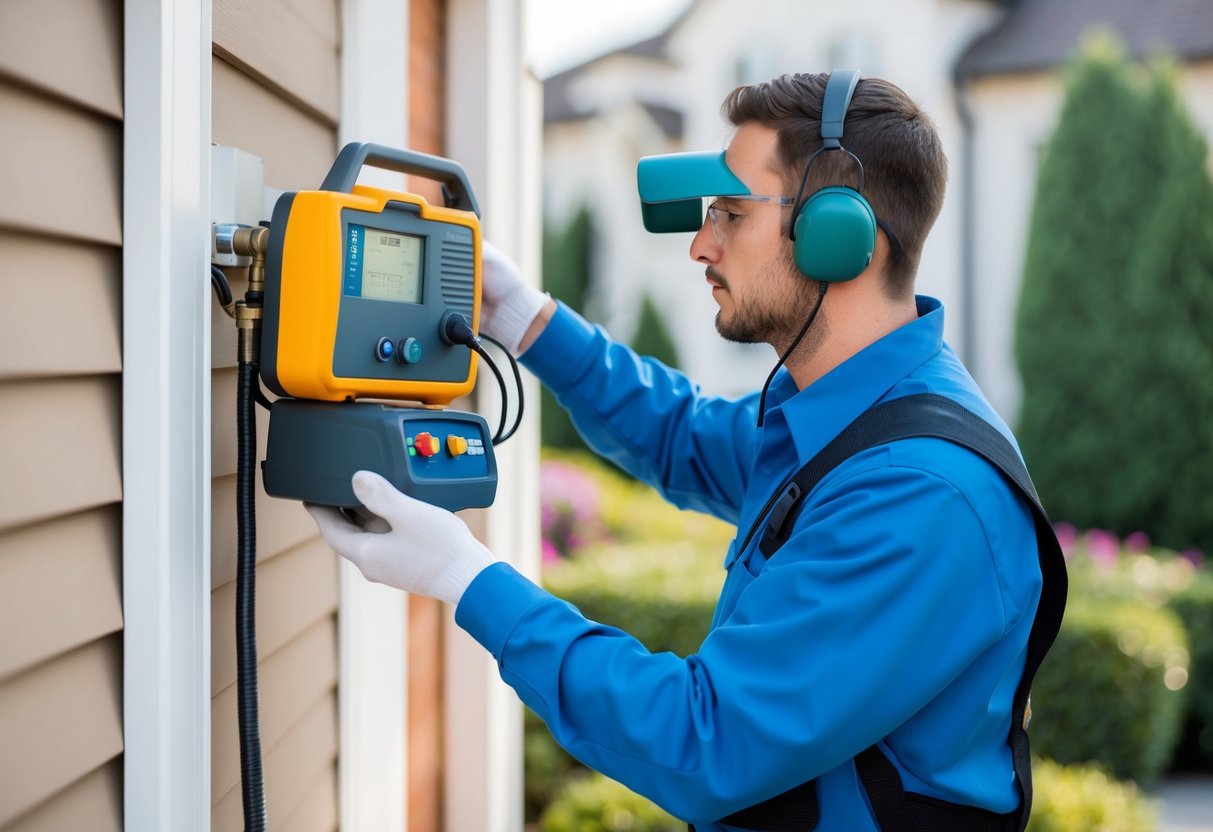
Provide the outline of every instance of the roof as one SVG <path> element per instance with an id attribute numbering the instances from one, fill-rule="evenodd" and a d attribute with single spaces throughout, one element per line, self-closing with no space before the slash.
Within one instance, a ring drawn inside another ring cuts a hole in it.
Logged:
<path id="1" fill-rule="evenodd" d="M 987 75 L 1050 69 L 1068 61 L 1087 32 L 1100 26 L 1119 35 L 1131 56 L 1145 56 L 1160 47 L 1180 60 L 1190 61 L 1213 57 L 1213 3 L 1208 0 L 1018 0 L 994 28 L 976 40 L 959 60 L 959 72 L 971 75 Z"/>

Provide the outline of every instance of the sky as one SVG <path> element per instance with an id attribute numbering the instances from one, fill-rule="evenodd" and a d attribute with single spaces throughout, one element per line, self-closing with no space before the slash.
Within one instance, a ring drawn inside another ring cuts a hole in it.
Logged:
<path id="1" fill-rule="evenodd" d="M 582 0 L 524 0 L 526 19 L 526 41 L 532 67 L 541 79 L 610 50 L 657 34 L 687 6 L 690 0 L 610 0 L 606 2 L 586 2 Z"/>

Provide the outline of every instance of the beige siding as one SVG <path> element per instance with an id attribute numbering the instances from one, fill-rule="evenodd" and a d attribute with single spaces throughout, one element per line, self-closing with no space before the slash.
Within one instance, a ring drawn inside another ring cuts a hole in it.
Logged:
<path id="1" fill-rule="evenodd" d="M 315 526 L 298 503 L 266 497 L 258 484 L 256 502 L 258 542 L 257 624 L 262 755 L 269 828 L 331 831 L 337 827 L 337 634 L 338 572 L 336 558 L 316 535 Z M 264 159 L 268 187 L 285 190 L 317 187 L 335 157 L 339 78 L 338 0 L 215 0 L 213 8 L 212 141 L 241 148 Z M 235 433 L 236 329 L 221 312 L 213 318 L 212 391 L 212 830 L 242 830 L 235 646 L 236 516 Z M 264 458 L 267 415 L 258 410 L 258 458 Z M 233 272 L 233 291 L 244 291 L 244 275 Z"/>
<path id="2" fill-rule="evenodd" d="M 116 504 L 70 516 L 56 522 L 33 524 L 0 534 L 0 633 L 20 632 L 21 637 L 6 644 L 0 656 L 0 679 L 5 679 L 122 628 L 121 569 L 121 510 Z"/>
<path id="3" fill-rule="evenodd" d="M 0 297 L 0 471 L 0 785 L 0 828 L 5 832 L 70 829 L 116 830 L 122 827 L 121 394 L 122 4 L 108 0 L 8 0 L 0 5 Z"/>
<path id="4" fill-rule="evenodd" d="M 6 828 L 7 832 L 62 832 L 66 830 L 88 830 L 92 832 L 120 832 L 123 828 L 123 779 L 122 759 L 118 757 L 62 790 L 54 799 L 23 815 Z"/>
<path id="5" fill-rule="evenodd" d="M 122 278 L 120 249 L 112 245 L 68 242 L 53 236 L 32 235 L 0 230 L 0 298 L 17 313 L 6 317 L 0 332 L 0 379 L 41 378 L 116 373 L 121 370 L 121 340 Z"/>
<path id="6" fill-rule="evenodd" d="M 0 11 L 0 73 L 86 109 L 120 120 L 122 116 L 122 16 L 119 3 L 109 0 L 5 0 Z"/>
<path id="7" fill-rule="evenodd" d="M 4 782 L 0 823 L 5 823 L 54 796 L 65 787 L 109 762 L 122 751 L 121 696 L 121 640 L 117 634 L 94 642 L 0 684 L 0 724 L 5 726 L 5 741 L 0 746 L 0 782 Z"/>

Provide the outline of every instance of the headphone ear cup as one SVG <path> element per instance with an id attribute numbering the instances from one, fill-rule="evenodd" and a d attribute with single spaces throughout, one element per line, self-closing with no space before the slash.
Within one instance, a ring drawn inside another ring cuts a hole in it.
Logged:
<path id="1" fill-rule="evenodd" d="M 867 268 L 873 256 L 877 227 L 874 213 L 865 198 L 852 188 L 835 186 L 818 190 L 807 200 L 795 221 L 794 259 L 797 269 L 805 276 L 818 281 L 841 282 L 855 278 Z"/>

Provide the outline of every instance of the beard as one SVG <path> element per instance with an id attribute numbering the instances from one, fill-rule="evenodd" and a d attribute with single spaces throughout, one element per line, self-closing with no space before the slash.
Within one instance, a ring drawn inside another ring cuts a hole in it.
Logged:
<path id="1" fill-rule="evenodd" d="M 815 304 L 819 295 L 818 283 L 800 274 L 789 255 L 784 261 L 770 264 L 757 276 L 755 293 L 743 304 L 733 297 L 733 315 L 726 320 L 720 310 L 715 317 L 715 326 L 719 335 L 726 340 L 737 343 L 769 343 L 781 353 L 799 333 Z M 826 332 L 824 316 L 820 312 L 811 329 L 799 346 L 797 352 L 815 351 Z M 709 268 L 707 274 L 729 291 L 727 279 L 721 274 Z M 790 291 L 778 288 L 787 281 L 780 279 L 784 273 L 792 278 Z"/>

